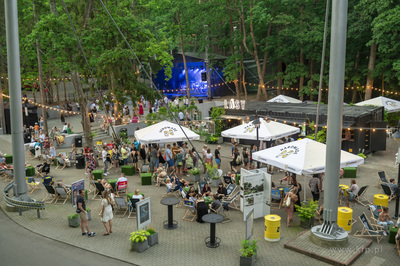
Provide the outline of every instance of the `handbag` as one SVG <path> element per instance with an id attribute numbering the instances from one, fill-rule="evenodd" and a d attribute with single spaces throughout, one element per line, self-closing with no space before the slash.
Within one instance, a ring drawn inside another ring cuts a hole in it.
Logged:
<path id="1" fill-rule="evenodd" d="M 283 205 L 283 207 L 290 207 L 291 203 L 291 199 L 290 196 L 287 196 L 286 200 L 284 200 Z"/>

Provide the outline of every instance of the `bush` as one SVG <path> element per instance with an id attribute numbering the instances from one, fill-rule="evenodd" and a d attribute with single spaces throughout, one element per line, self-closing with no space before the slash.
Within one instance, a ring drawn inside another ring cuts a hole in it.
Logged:
<path id="1" fill-rule="evenodd" d="M 301 220 L 301 221 L 305 221 L 316 216 L 316 212 L 319 206 L 319 205 L 318 201 L 314 201 L 312 200 L 307 203 L 303 204 L 302 206 L 296 205 L 295 204 L 297 212 L 298 210 L 298 215 Z"/>
<path id="2" fill-rule="evenodd" d="M 258 240 L 254 239 L 255 240 L 242 240 L 240 244 L 241 244 L 242 247 L 243 248 L 238 251 L 241 252 L 241 256 L 243 257 L 247 257 L 249 258 L 253 256 L 253 255 L 257 253 L 257 248 L 258 248 L 256 244 Z"/>
<path id="3" fill-rule="evenodd" d="M 200 174 L 200 170 L 197 168 L 193 168 L 189 170 L 190 174 L 195 175 L 196 175 Z"/>
<path id="4" fill-rule="evenodd" d="M 131 233 L 131 235 L 129 239 L 132 242 L 130 243 L 137 242 L 144 242 L 150 234 L 148 231 L 143 230 L 139 230 Z"/>
<path id="5" fill-rule="evenodd" d="M 68 216 L 68 219 L 75 219 L 79 217 L 80 216 L 76 213 L 74 214 L 72 214 Z"/>
<path id="6" fill-rule="evenodd" d="M 154 235 L 156 232 L 154 229 L 150 228 L 148 230 L 147 228 L 147 232 L 151 235 Z"/>

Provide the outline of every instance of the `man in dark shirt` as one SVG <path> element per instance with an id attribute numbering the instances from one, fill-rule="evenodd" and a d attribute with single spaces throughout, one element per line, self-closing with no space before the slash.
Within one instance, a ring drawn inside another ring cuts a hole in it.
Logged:
<path id="1" fill-rule="evenodd" d="M 88 222 L 88 218 L 86 210 L 85 200 L 84 195 L 85 195 L 84 190 L 85 189 L 80 189 L 79 192 L 79 194 L 77 198 L 77 208 L 76 212 L 79 214 L 80 220 L 80 225 L 82 233 L 82 235 L 84 235 L 88 234 L 89 237 L 93 237 L 95 234 L 95 232 L 91 232 L 89 228 Z M 87 231 L 84 231 L 84 225 L 85 227 Z"/>
<path id="2" fill-rule="evenodd" d="M 221 206 L 221 203 L 216 194 L 213 194 L 213 197 L 214 201 L 210 204 L 209 205 L 211 212 L 216 213 L 217 213 L 218 208 Z"/>
<path id="3" fill-rule="evenodd" d="M 217 166 L 218 169 L 220 169 L 221 164 L 221 160 L 220 151 L 218 151 L 222 148 L 220 147 L 222 146 L 218 145 L 216 150 L 215 151 L 215 159 Z"/>

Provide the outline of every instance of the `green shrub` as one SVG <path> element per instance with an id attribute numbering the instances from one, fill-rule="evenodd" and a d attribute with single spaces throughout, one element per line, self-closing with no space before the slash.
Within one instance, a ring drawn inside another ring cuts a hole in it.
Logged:
<path id="1" fill-rule="evenodd" d="M 80 216 L 76 213 L 74 214 L 68 215 L 68 219 L 75 219 L 79 217 Z"/>
<path id="2" fill-rule="evenodd" d="M 314 201 L 312 200 L 307 203 L 302 204 L 302 206 L 296 205 L 296 209 L 298 213 L 298 215 L 301 220 L 301 221 L 305 221 L 316 216 L 316 212 L 319 206 L 319 205 L 318 201 Z"/>
<path id="3" fill-rule="evenodd" d="M 152 228 L 147 229 L 147 232 L 151 234 L 149 235 L 153 235 L 157 232 Z"/>
<path id="4" fill-rule="evenodd" d="M 242 247 L 243 248 L 238 251 L 241 252 L 241 256 L 244 257 L 248 257 L 248 258 L 253 256 L 253 255 L 257 253 L 257 244 L 256 244 L 258 240 L 254 239 L 255 240 L 242 240 L 240 244 L 241 244 Z"/>

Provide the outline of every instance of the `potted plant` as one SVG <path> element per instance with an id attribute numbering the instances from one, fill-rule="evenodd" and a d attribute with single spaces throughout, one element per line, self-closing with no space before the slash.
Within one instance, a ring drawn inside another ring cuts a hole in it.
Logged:
<path id="1" fill-rule="evenodd" d="M 200 170 L 197 168 L 195 167 L 189 170 L 190 176 L 190 181 L 195 182 L 200 182 Z"/>
<path id="2" fill-rule="evenodd" d="M 318 201 L 314 201 L 312 200 L 307 203 L 302 204 L 302 206 L 296 205 L 295 204 L 300 220 L 300 226 L 304 228 L 310 228 L 314 225 L 314 221 L 319 204 Z"/>
<path id="3" fill-rule="evenodd" d="M 144 230 L 140 230 L 132 232 L 130 238 L 129 238 L 131 246 L 131 251 L 135 250 L 136 251 L 140 253 L 148 249 L 149 247 L 148 241 L 147 238 L 150 234 L 150 233 Z"/>
<path id="4" fill-rule="evenodd" d="M 87 216 L 88 216 L 88 220 L 91 220 L 91 209 L 90 208 L 86 208 Z"/>
<path id="5" fill-rule="evenodd" d="M 158 244 L 158 232 L 157 232 L 152 228 L 150 228 L 146 231 L 150 234 L 147 238 L 148 242 L 150 246 L 150 247 L 156 245 L 154 244 Z"/>
<path id="6" fill-rule="evenodd" d="M 241 266 L 245 266 L 254 265 L 257 251 L 257 244 L 256 244 L 258 240 L 252 239 L 254 240 L 247 240 L 245 239 L 241 241 L 242 250 L 241 248 L 239 251 L 240 252 L 241 252 L 240 260 L 240 264 Z"/>
<path id="7" fill-rule="evenodd" d="M 221 116 L 225 114 L 225 109 L 221 107 L 213 107 L 211 111 L 210 116 L 212 120 L 215 124 L 215 135 L 212 137 L 216 138 L 216 139 L 214 143 L 218 143 L 219 144 L 223 143 L 223 137 L 221 137 L 221 133 L 223 126 L 223 121 L 221 118 Z"/>
<path id="8" fill-rule="evenodd" d="M 79 216 L 76 212 L 75 214 L 72 214 L 68 216 L 68 223 L 70 227 L 79 227 L 80 225 Z"/>
<path id="9" fill-rule="evenodd" d="M 221 180 L 220 176 L 219 175 L 218 170 L 216 165 L 212 165 L 211 163 L 206 163 L 206 179 L 209 178 L 211 183 L 211 186 L 218 187 L 218 185 Z"/>

